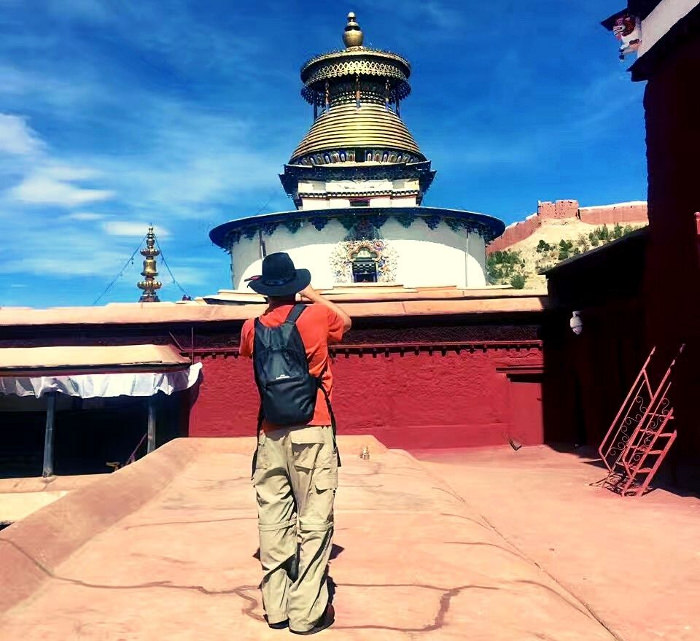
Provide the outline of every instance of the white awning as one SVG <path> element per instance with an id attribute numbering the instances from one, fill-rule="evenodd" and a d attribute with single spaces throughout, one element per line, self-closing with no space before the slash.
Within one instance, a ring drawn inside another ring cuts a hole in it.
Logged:
<path id="1" fill-rule="evenodd" d="M 171 346 L 163 345 L 142 344 L 121 346 L 55 346 L 24 348 L 0 348 L 0 394 L 39 397 L 51 392 L 84 398 L 128 396 L 152 396 L 159 392 L 169 394 L 190 388 L 197 382 L 201 369 L 201 363 L 194 364 Z"/>
<path id="2" fill-rule="evenodd" d="M 168 345 L 138 344 L 136 345 L 110 346 L 61 346 L 0 348 L 0 376 L 20 372 L 30 375 L 37 373 L 74 373 L 97 370 L 106 371 L 116 371 L 128 369 L 149 370 L 155 371 L 182 368 L 190 364 L 190 360 Z"/>
<path id="3" fill-rule="evenodd" d="M 51 376 L 0 376 L 0 394 L 9 395 L 41 397 L 51 392 L 84 398 L 102 398 L 122 396 L 130 396 L 147 397 L 162 392 L 168 395 L 192 387 L 198 380 L 202 366 L 200 362 L 183 369 L 170 372 L 123 372 L 82 374 Z"/>

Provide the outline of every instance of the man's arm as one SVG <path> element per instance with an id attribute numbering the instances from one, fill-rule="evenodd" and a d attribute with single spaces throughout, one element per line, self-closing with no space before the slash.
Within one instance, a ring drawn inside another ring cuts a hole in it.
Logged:
<path id="1" fill-rule="evenodd" d="M 253 345 L 252 336 L 251 336 L 254 325 L 252 320 L 247 320 L 244 324 L 241 331 L 239 352 L 240 356 L 247 358 L 252 358 Z"/>
<path id="2" fill-rule="evenodd" d="M 352 321 L 349 315 L 338 305 L 322 296 L 309 285 L 305 289 L 300 292 L 300 296 L 308 300 L 313 303 L 317 303 L 325 306 L 329 308 L 341 318 L 343 322 L 343 332 L 347 332 L 352 327 Z"/>

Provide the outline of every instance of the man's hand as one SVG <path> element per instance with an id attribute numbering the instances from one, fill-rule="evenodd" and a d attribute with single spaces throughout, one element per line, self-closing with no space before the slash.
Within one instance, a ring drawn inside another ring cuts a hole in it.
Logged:
<path id="1" fill-rule="evenodd" d="M 320 294 L 314 290 L 310 283 L 306 288 L 299 293 L 301 298 L 309 300 L 311 302 L 319 302 L 321 298 Z"/>
<path id="2" fill-rule="evenodd" d="M 344 331 L 348 331 L 352 325 L 351 317 L 340 307 L 331 301 L 326 299 L 309 285 L 299 293 L 301 300 L 305 299 L 313 303 L 319 303 L 328 307 L 338 314 L 343 321 Z"/>

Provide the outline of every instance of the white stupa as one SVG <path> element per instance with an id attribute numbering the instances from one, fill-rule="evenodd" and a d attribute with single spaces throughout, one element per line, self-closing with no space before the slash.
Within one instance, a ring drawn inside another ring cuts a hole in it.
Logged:
<path id="1" fill-rule="evenodd" d="M 288 251 L 297 266 L 310 269 L 314 288 L 322 289 L 344 288 L 359 283 L 384 283 L 409 288 L 443 286 L 478 289 L 485 286 L 485 243 L 504 232 L 503 222 L 491 216 L 461 210 L 421 206 L 421 200 L 436 175 L 400 117 L 400 102 L 410 94 L 408 61 L 394 53 L 363 47 L 363 34 L 351 12 L 343 37 L 345 48 L 312 58 L 301 69 L 302 95 L 314 108 L 314 123 L 292 155 L 280 177 L 284 188 L 295 204 L 296 210 L 235 219 L 218 226 L 210 232 L 210 239 L 231 254 L 232 287 L 238 291 L 246 291 L 246 279 L 261 272 L 261 261 L 267 253 Z"/>

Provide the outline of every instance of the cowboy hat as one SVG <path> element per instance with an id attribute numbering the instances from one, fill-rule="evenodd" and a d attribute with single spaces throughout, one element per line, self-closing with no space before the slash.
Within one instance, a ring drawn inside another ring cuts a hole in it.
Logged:
<path id="1" fill-rule="evenodd" d="M 292 260 L 288 254 L 283 252 L 277 252 L 266 256 L 262 263 L 262 275 L 250 277 L 248 287 L 265 296 L 276 297 L 285 297 L 293 295 L 305 289 L 311 283 L 311 275 L 308 269 L 296 269 Z"/>

